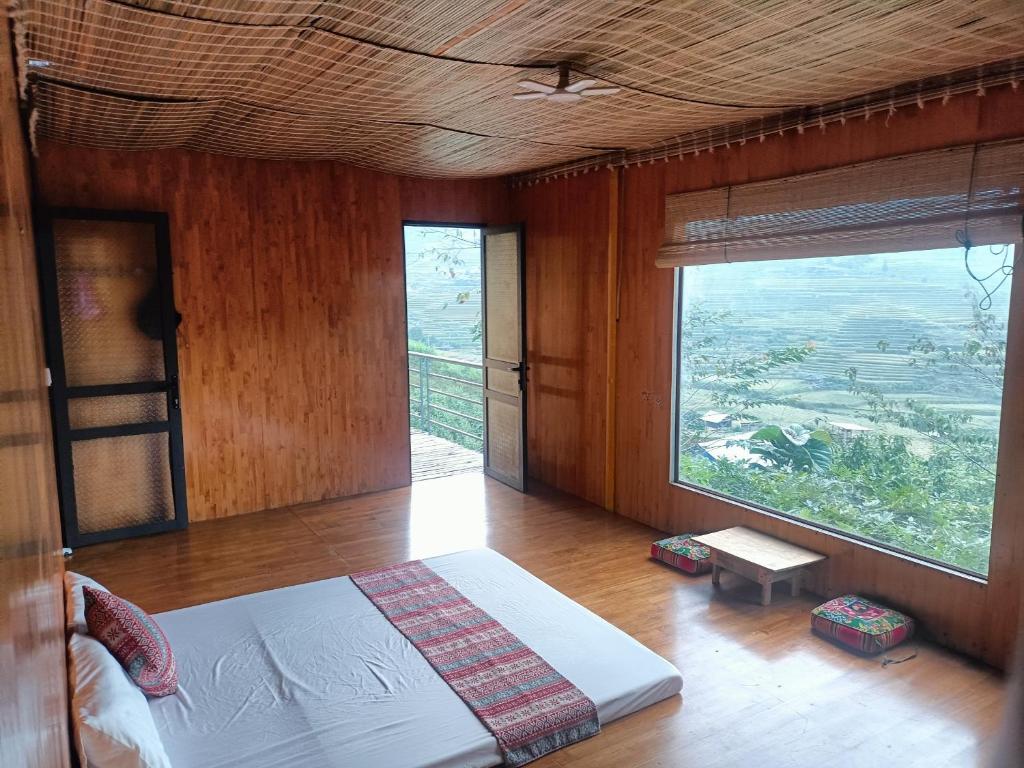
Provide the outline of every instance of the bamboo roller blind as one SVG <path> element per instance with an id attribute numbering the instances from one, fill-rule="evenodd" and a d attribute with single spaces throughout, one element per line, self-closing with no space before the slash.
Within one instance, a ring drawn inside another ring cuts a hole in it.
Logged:
<path id="1" fill-rule="evenodd" d="M 1021 235 L 1022 189 L 1024 185 L 1024 140 L 919 153 L 779 179 L 666 197 L 665 237 L 656 262 L 658 267 L 677 267 L 710 263 L 956 247 L 958 232 L 965 230 L 973 246 L 1017 241 Z"/>

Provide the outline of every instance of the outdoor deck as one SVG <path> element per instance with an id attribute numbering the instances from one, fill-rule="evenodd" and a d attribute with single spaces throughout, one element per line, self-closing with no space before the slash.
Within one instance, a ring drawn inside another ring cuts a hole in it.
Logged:
<path id="1" fill-rule="evenodd" d="M 465 448 L 440 437 L 428 434 L 414 428 L 411 432 L 412 478 L 413 482 L 438 478 L 469 472 L 480 472 L 482 468 L 482 454 Z"/>

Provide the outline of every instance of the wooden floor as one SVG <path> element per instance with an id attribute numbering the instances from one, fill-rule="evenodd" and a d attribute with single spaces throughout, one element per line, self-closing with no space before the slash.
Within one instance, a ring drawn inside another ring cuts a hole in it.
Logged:
<path id="1" fill-rule="evenodd" d="M 759 588 L 725 572 L 721 591 L 713 592 L 709 576 L 690 578 L 645 556 L 656 531 L 546 489 L 525 497 L 479 474 L 463 474 L 402 489 L 340 501 L 200 523 L 183 532 L 81 549 L 67 563 L 153 613 L 231 596 L 340 575 L 388 563 L 480 546 L 492 547 L 677 664 L 684 676 L 684 694 L 605 727 L 601 735 L 535 762 L 538 768 L 576 766 L 704 768 L 743 766 L 764 768 L 913 766 L 933 768 L 974 767 L 998 722 L 1004 686 L 997 674 L 928 644 L 920 645 L 918 658 L 883 668 L 877 660 L 861 659 L 812 636 L 807 629 L 813 597 L 790 598 L 786 584 L 778 585 L 771 607 L 759 605 Z"/>
<path id="2" fill-rule="evenodd" d="M 468 472 L 482 472 L 482 454 L 465 448 L 448 440 L 416 429 L 411 429 L 411 465 L 413 482 L 440 478 Z"/>

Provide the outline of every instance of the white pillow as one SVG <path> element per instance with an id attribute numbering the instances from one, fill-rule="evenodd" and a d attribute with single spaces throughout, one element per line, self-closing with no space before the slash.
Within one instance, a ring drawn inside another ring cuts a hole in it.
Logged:
<path id="1" fill-rule="evenodd" d="M 73 633 L 68 642 L 72 725 L 82 768 L 172 768 L 145 697 L 127 675 L 119 663 L 99 641 L 87 635 Z"/>
<path id="2" fill-rule="evenodd" d="M 85 602 L 82 587 L 87 586 L 106 592 L 110 591 L 89 577 L 70 571 L 65 571 L 64 577 L 66 632 L 88 633 L 85 615 Z"/>

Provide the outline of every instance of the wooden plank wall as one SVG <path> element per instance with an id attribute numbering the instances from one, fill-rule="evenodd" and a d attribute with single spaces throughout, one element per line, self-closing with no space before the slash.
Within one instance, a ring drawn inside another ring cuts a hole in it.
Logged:
<path id="1" fill-rule="evenodd" d="M 500 180 L 473 182 L 413 180 L 330 162 L 283 162 L 242 159 L 182 151 L 119 153 L 42 142 L 37 168 L 40 195 L 50 205 L 167 211 L 170 218 L 176 301 L 183 316 L 179 340 L 189 513 L 193 521 L 396 487 L 410 482 L 402 219 L 501 223 L 506 215 L 506 184 Z"/>
<path id="2" fill-rule="evenodd" d="M 607 367 L 601 359 L 607 349 L 608 308 L 604 299 L 608 272 L 607 247 L 613 174 L 602 172 L 549 184 L 538 184 L 514 195 L 512 217 L 525 222 L 528 386 L 527 392 L 528 464 L 530 476 L 600 505 L 604 500 Z"/>
<path id="3" fill-rule="evenodd" d="M 829 553 L 833 558 L 815 588 L 825 595 L 852 588 L 872 592 L 914 611 L 944 642 L 995 663 L 1003 663 L 1014 632 L 1023 548 L 1014 477 L 1002 472 L 990 580 L 987 586 L 668 485 L 672 290 L 672 273 L 652 266 L 661 235 L 664 194 L 798 173 L 901 153 L 1019 134 L 1024 123 L 1024 98 L 1007 88 L 899 113 L 803 133 L 623 172 L 621 203 L 612 209 L 612 174 L 595 173 L 518 190 L 512 196 L 510 217 L 502 182 L 437 182 L 407 179 L 331 164 L 276 163 L 172 152 L 125 155 L 44 144 L 38 170 L 49 203 L 168 210 L 172 217 L 178 301 L 186 317 L 181 333 L 191 518 L 201 519 L 408 483 L 404 355 L 401 351 L 402 306 L 400 228 L 401 219 L 498 223 L 515 218 L 526 222 L 531 475 L 599 504 L 612 486 L 617 511 L 665 530 L 718 528 L 742 522 Z M 1004 410 L 1003 467 L 1017 463 L 1024 454 L 1024 404 L 1008 396 Z M 619 240 L 618 274 L 609 273 L 609 242 Z M 616 283 L 620 320 L 614 321 Z M 1010 386 L 1020 379 L 1011 363 Z"/>
<path id="4" fill-rule="evenodd" d="M 0 766 L 52 768 L 68 763 L 67 711 L 62 578 L 63 570 L 39 308 L 35 253 L 32 235 L 27 156 L 18 113 L 6 13 L 0 12 L 0 191 L 0 584 L 4 585 L 0 607 Z"/>
<path id="5" fill-rule="evenodd" d="M 1011 342 L 1015 355 L 1008 365 L 992 563 L 988 585 L 980 583 L 669 484 L 673 272 L 653 266 L 662 235 L 665 194 L 797 174 L 887 156 L 959 144 L 1024 135 L 1024 89 L 992 88 L 984 98 L 966 94 L 943 106 L 933 101 L 923 110 L 905 108 L 888 120 L 884 114 L 800 134 L 793 133 L 694 157 L 624 170 L 618 236 L 621 244 L 615 382 L 614 474 L 615 508 L 620 513 L 666 531 L 714 530 L 742 523 L 831 555 L 813 589 L 828 596 L 852 589 L 875 594 L 914 612 L 941 641 L 999 666 L 1007 660 L 1015 632 L 1024 555 L 1024 476 L 1015 470 L 1024 460 L 1024 398 L 1014 396 L 1024 392 L 1024 285 L 1016 290 Z M 597 393 L 609 375 L 604 346 L 589 340 L 590 321 L 565 324 L 568 318 L 590 318 L 599 326 L 611 290 L 603 280 L 584 278 L 603 269 L 602 237 L 584 223 L 600 227 L 605 174 L 592 173 L 513 191 L 513 206 L 526 223 L 532 258 L 552 260 L 531 282 L 532 359 L 573 359 L 572 387 L 579 392 Z M 540 475 L 554 485 L 593 499 L 606 471 L 591 443 L 602 439 L 600 403 L 593 397 L 555 397 L 542 390 L 533 393 L 532 406 L 541 400 L 542 423 L 531 421 L 530 445 L 535 457 L 555 457 L 568 450 L 576 454 L 559 460 L 578 463 L 573 469 L 541 469 Z M 553 224 L 552 210 L 567 212 L 567 224 Z M 545 397 L 562 407 L 545 410 Z M 538 245 L 538 232 L 549 232 Z"/>

